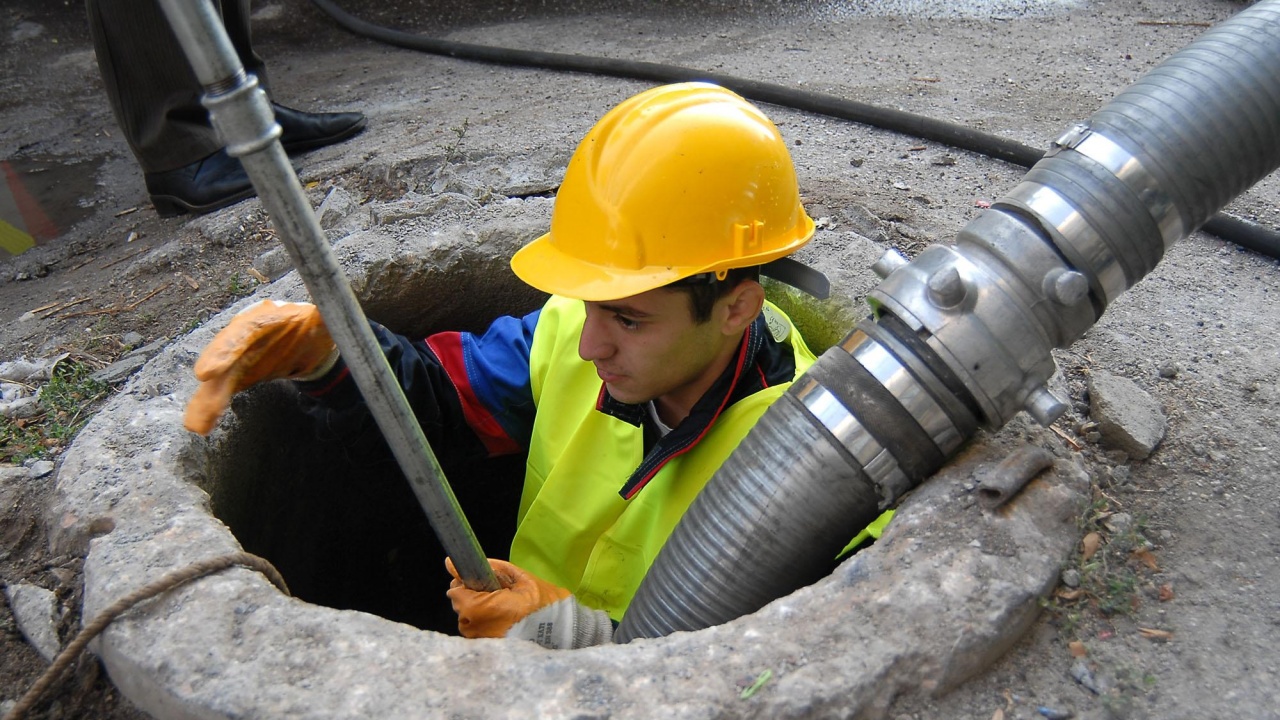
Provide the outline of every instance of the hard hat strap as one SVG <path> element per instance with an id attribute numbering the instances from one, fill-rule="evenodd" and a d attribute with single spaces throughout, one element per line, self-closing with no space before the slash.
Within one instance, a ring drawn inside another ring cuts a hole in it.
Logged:
<path id="1" fill-rule="evenodd" d="M 822 272 L 801 263 L 789 257 L 782 257 L 765 264 L 761 268 L 762 274 L 797 288 L 818 299 L 827 299 L 830 294 L 830 281 Z"/>

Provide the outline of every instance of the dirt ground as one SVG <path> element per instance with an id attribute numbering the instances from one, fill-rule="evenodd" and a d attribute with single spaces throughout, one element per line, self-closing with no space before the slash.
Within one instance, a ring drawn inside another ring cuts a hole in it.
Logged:
<path id="1" fill-rule="evenodd" d="M 1074 409 L 1055 426 L 1080 452 L 1095 480 L 1095 501 L 1081 532 L 1098 532 L 1104 550 L 1066 563 L 1084 578 L 1079 593 L 1063 586 L 1030 633 L 999 662 L 945 696 L 908 695 L 889 712 L 891 718 L 1280 718 L 1280 461 L 1276 460 L 1280 411 L 1280 269 L 1276 261 L 1199 232 L 1173 249 L 1154 273 L 1113 304 L 1097 327 L 1057 357 Z M 1206 28 L 1248 5 L 1217 0 L 954 3 L 721 0 L 701 3 L 571 2 L 438 4 L 430 0 L 357 0 L 345 5 L 354 15 L 390 26 L 470 42 L 665 62 L 801 87 L 945 119 L 1041 148 Z M 257 285 L 252 263 L 278 244 L 256 199 L 202 218 L 159 219 L 147 202 L 140 173 L 116 128 L 97 73 L 80 3 L 9 0 L 0 11 L 0 159 L 40 201 L 53 227 L 36 248 L 13 258 L 0 251 L 0 361 L 65 353 L 95 366 L 115 360 L 131 332 L 148 342 L 183 334 Z M 646 82 L 478 64 L 395 49 L 347 34 L 304 0 L 255 3 L 255 34 L 278 100 L 303 109 L 360 109 L 370 117 L 368 131 L 345 144 L 313 152 L 294 162 L 315 203 L 339 187 L 358 202 L 435 198 L 464 206 L 553 191 L 574 144 L 598 116 Z M 839 252 L 832 239 L 850 230 L 913 255 L 930 242 L 945 242 L 986 203 L 1016 185 L 1022 169 L 912 137 L 766 105 L 791 145 L 807 206 L 814 217 L 826 218 L 826 235 L 809 252 Z M 64 643 L 78 626 L 79 559 L 51 556 L 44 545 L 43 505 L 51 476 L 5 490 L 0 569 L 4 583 L 24 581 L 55 590 L 67 611 L 61 626 Z M 1146 461 L 1132 461 L 1093 438 L 1084 383 L 1096 370 L 1129 377 L 1157 400 L 1170 420 L 1165 440 Z M 89 660 L 55 688 L 34 717 L 139 717 Z M 0 702 L 11 700 L 32 684 L 46 663 L 25 644 L 6 605 L 0 609 Z M 1280 187 L 1274 175 L 1227 209 L 1273 228 L 1280 225 Z"/>

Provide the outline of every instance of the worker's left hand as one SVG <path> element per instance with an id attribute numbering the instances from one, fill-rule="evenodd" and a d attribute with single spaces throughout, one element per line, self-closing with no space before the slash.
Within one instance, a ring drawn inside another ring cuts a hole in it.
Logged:
<path id="1" fill-rule="evenodd" d="M 612 622 L 605 611 L 588 608 L 577 601 L 569 591 L 546 581 L 508 562 L 489 558 L 490 564 L 502 587 L 492 592 L 472 590 L 464 586 L 451 560 L 446 557 L 446 567 L 454 579 L 447 593 L 459 618 L 459 631 L 466 638 L 488 638 L 505 637 L 529 640 L 551 649 L 572 649 L 607 643 L 612 639 Z"/>
<path id="2" fill-rule="evenodd" d="M 194 373 L 201 384 L 187 405 L 183 423 L 188 430 L 208 435 L 227 407 L 233 395 L 257 383 L 282 378 L 305 380 L 318 378 L 334 365 L 338 356 L 336 347 L 315 305 L 309 303 L 279 302 L 269 299 L 252 304 L 236 314 L 205 348 L 194 367 Z"/>

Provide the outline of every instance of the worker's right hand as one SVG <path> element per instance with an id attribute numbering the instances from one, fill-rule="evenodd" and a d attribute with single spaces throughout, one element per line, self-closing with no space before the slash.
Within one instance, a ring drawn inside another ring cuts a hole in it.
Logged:
<path id="1" fill-rule="evenodd" d="M 320 378 L 337 360 L 337 349 L 315 305 L 308 303 L 282 302 L 264 300 L 245 308 L 207 345 L 194 367 L 194 374 L 201 384 L 187 405 L 183 424 L 191 431 L 206 434 L 213 428 L 234 394 L 257 383 L 282 378 L 305 380 Z"/>
<path id="2" fill-rule="evenodd" d="M 451 560 L 446 557 L 446 568 L 453 578 L 447 594 L 459 619 L 459 633 L 468 638 L 491 638 L 506 637 L 532 641 L 549 649 L 574 649 L 611 642 L 613 629 L 609 616 L 603 611 L 584 606 L 566 589 L 557 586 L 509 562 L 493 559 L 488 561 L 501 587 L 494 591 L 479 591 L 466 588 Z"/>

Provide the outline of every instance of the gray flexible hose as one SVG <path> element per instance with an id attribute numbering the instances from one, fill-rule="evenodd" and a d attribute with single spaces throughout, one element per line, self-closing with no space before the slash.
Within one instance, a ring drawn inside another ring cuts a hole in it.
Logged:
<path id="1" fill-rule="evenodd" d="M 1050 350 L 1071 343 L 1096 321 L 1109 302 L 1152 270 L 1169 244 L 1187 236 L 1234 197 L 1280 166 L 1280 0 L 1266 0 L 1206 32 L 1111 101 L 1083 125 L 1070 129 L 1011 192 L 961 230 L 956 246 L 931 246 L 911 262 L 885 262 L 885 280 L 869 296 L 877 313 L 821 358 L 762 418 L 692 504 L 647 573 L 614 637 L 617 642 L 707 627 L 745 615 L 811 581 L 842 543 L 951 456 L 979 424 L 998 429 L 1023 408 L 1047 424 L 1066 408 L 1043 388 L 1054 367 Z"/>

